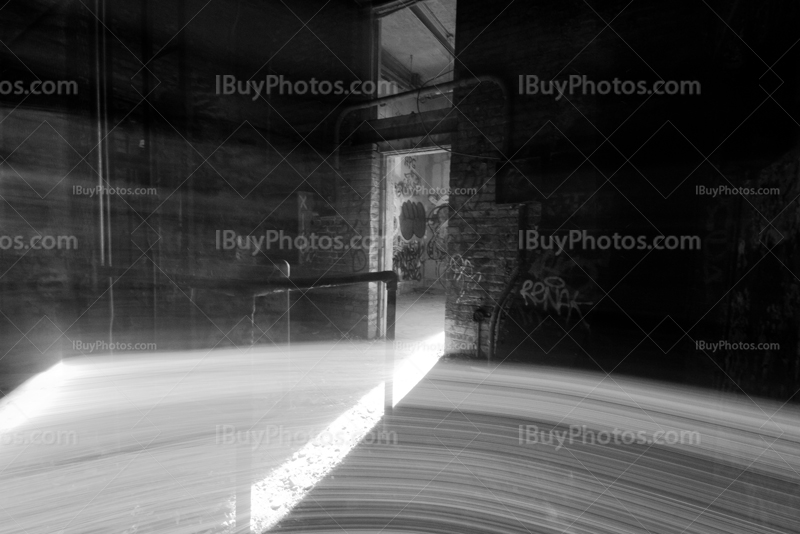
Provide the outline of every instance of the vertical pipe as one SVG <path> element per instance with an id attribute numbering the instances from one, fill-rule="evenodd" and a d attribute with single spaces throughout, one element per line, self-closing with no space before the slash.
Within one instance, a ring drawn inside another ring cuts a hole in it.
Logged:
<path id="1" fill-rule="evenodd" d="M 253 347 L 255 343 L 255 333 L 256 327 L 255 323 L 256 313 L 257 297 L 254 295 L 252 298 L 251 319 L 250 336 L 250 346 Z"/>
<path id="2" fill-rule="evenodd" d="M 178 70 L 177 75 L 178 91 L 181 100 L 184 104 L 183 115 L 178 123 L 180 134 L 187 139 L 188 121 L 188 115 L 186 106 L 188 98 L 187 91 L 186 68 L 186 42 L 184 30 L 181 30 L 176 37 L 176 44 L 179 50 L 178 59 Z M 178 239 L 180 244 L 179 249 L 182 254 L 184 253 L 186 244 L 184 240 L 184 235 L 186 231 L 185 216 L 185 199 L 187 187 L 185 183 L 180 186 L 178 223 L 179 227 Z M 185 0 L 178 0 L 176 4 L 176 27 L 183 28 L 185 24 Z M 188 150 L 185 156 L 188 164 Z"/>
<path id="3" fill-rule="evenodd" d="M 146 100 L 143 109 L 143 128 L 145 156 L 147 167 L 148 183 L 150 187 L 154 186 L 152 159 L 151 111 L 148 99 L 150 91 L 150 75 L 149 66 L 152 56 L 149 19 L 150 13 L 148 0 L 141 0 L 141 51 L 143 68 L 142 73 L 142 94 Z M 157 343 L 157 300 L 158 296 L 157 283 L 157 249 L 151 252 L 152 273 L 151 271 L 152 287 L 152 325 L 153 341 Z"/>
<path id="4" fill-rule="evenodd" d="M 395 278 L 386 283 L 387 294 L 386 309 L 386 336 L 385 359 L 385 383 L 384 416 L 384 422 L 391 415 L 393 404 L 393 389 L 395 350 L 395 333 L 396 311 L 397 278 Z"/>
<path id="5" fill-rule="evenodd" d="M 525 251 L 522 247 L 518 247 L 518 258 L 517 265 L 512 271 L 501 295 L 495 305 L 490 319 L 489 332 L 489 344 L 487 356 L 487 361 L 491 362 L 494 357 L 501 314 L 504 313 L 505 303 L 520 276 L 524 274 L 527 258 Z M 526 229 L 527 219 L 527 204 L 520 204 L 518 212 L 518 233 Z"/>
<path id="6" fill-rule="evenodd" d="M 477 340 L 476 347 L 476 359 L 482 359 L 481 342 L 481 326 L 482 322 L 477 320 L 476 325 L 476 336 Z M 489 361 L 488 359 L 487 357 L 487 361 Z"/>
<path id="7" fill-rule="evenodd" d="M 94 4 L 95 10 L 95 36 L 96 38 L 95 47 L 96 91 L 96 96 L 97 104 L 96 111 L 97 115 L 98 163 L 98 183 L 99 191 L 102 191 L 103 183 L 104 161 L 102 147 L 103 142 L 104 144 L 102 123 L 101 57 L 100 51 L 101 47 L 101 37 L 99 0 L 95 0 Z M 105 216 L 104 211 L 104 198 L 102 194 L 98 194 L 99 203 L 100 247 L 100 257 L 101 266 L 105 266 L 105 235 L 104 220 Z"/>
<path id="8" fill-rule="evenodd" d="M 106 134 L 108 130 L 107 119 L 107 103 L 108 93 L 107 74 L 108 70 L 106 49 L 105 20 L 105 0 L 94 0 L 96 39 L 95 47 L 96 63 L 97 132 L 98 170 L 99 232 L 101 257 L 100 262 L 102 267 L 111 266 L 110 238 L 110 208 L 104 194 L 105 182 L 104 177 L 108 171 L 108 154 Z M 109 299 L 109 315 L 108 334 L 110 351 L 113 355 L 114 298 L 113 291 L 113 277 L 109 269 L 108 283 Z M 120 408 L 117 401 L 114 406 L 117 417 L 114 417 L 118 450 L 122 448 L 120 425 Z M 108 240 L 108 257 L 106 260 L 106 240 Z M 108 220 L 108 234 L 106 234 L 106 220 Z"/>
<path id="9" fill-rule="evenodd" d="M 101 46 L 103 82 L 102 92 L 103 96 L 102 103 L 102 114 L 104 141 L 101 146 L 101 151 L 105 164 L 105 176 L 106 194 L 105 206 L 106 210 L 107 252 L 108 267 L 112 267 L 112 235 L 111 212 L 110 179 L 111 181 L 108 131 L 108 102 L 110 93 L 109 88 L 109 75 L 110 69 L 107 52 L 106 32 L 102 30 L 102 48 Z M 113 283 L 113 275 L 110 274 L 108 279 L 109 289 L 109 344 L 112 355 L 114 351 L 113 332 L 115 315 Z M 101 18 L 105 29 L 106 11 L 105 0 L 100 0 Z M 104 196 L 101 191 L 100 197 Z"/>
<path id="10" fill-rule="evenodd" d="M 382 179 L 379 184 L 379 212 L 381 215 L 378 221 L 378 271 L 387 271 L 386 260 L 387 241 L 386 232 L 387 224 L 389 216 L 387 201 L 389 184 L 388 180 Z M 385 295 L 383 291 L 379 291 L 377 301 L 378 312 L 377 337 L 385 337 L 386 333 L 385 324 L 379 319 L 385 315 Z M 386 178 L 388 156 L 380 154 L 380 175 Z"/>
<path id="11" fill-rule="evenodd" d="M 180 92 L 184 106 L 183 135 L 186 140 L 191 143 L 192 137 L 191 131 L 192 103 L 189 87 L 188 69 L 189 57 L 186 34 L 189 30 L 185 28 L 187 21 L 185 0 L 178 0 L 178 27 L 183 28 L 180 33 L 178 42 L 181 50 L 178 71 Z M 186 256 L 191 267 L 197 264 L 193 260 L 194 249 L 193 242 L 195 228 L 194 211 L 194 194 L 193 183 L 195 173 L 191 174 L 185 182 L 186 192 L 186 206 L 185 211 L 187 231 L 186 240 Z M 194 152 L 186 148 L 186 175 L 191 167 Z"/>
<path id="12" fill-rule="evenodd" d="M 287 309 L 286 313 L 287 321 L 287 347 L 291 347 L 290 336 L 291 332 L 290 315 L 291 306 L 290 295 L 290 290 L 287 285 L 286 294 L 286 303 Z M 285 266 L 285 272 L 284 274 L 287 280 L 291 278 L 291 269 L 290 265 L 288 261 L 284 260 Z"/>
<path id="13" fill-rule="evenodd" d="M 109 82 L 108 75 L 110 71 L 108 61 L 107 53 L 106 32 L 102 30 L 102 52 L 103 74 L 102 78 L 103 82 L 103 97 L 102 101 L 103 105 L 103 125 L 104 141 L 102 147 L 102 152 L 105 163 L 105 184 L 109 187 L 111 178 L 110 172 L 109 141 L 106 137 L 109 131 L 108 126 L 108 116 Z M 111 245 L 112 241 L 111 226 L 110 192 L 108 187 L 106 189 L 106 215 L 107 237 L 107 249 L 108 265 L 112 266 L 112 250 Z M 105 21 L 106 7 L 105 0 L 100 0 L 103 22 Z"/>
<path id="14" fill-rule="evenodd" d="M 196 290 L 193 286 L 190 290 L 190 321 L 191 343 L 193 344 L 193 348 L 197 348 L 200 344 L 197 342 L 196 325 Z"/>

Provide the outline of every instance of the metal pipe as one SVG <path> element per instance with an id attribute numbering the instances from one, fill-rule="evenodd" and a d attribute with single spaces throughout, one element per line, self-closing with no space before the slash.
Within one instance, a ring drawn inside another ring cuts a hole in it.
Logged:
<path id="1" fill-rule="evenodd" d="M 517 282 L 519 277 L 525 273 L 525 267 L 527 258 L 524 249 L 520 247 L 518 251 L 518 258 L 517 265 L 510 274 L 509 279 L 500 297 L 496 302 L 491 315 L 489 330 L 489 344 L 487 358 L 487 362 L 491 362 L 494 358 L 496 346 L 497 332 L 499 327 L 500 315 L 504 313 L 506 300 L 510 295 Z M 527 204 L 521 204 L 518 213 L 518 234 L 525 229 L 527 221 Z"/>
<path id="2" fill-rule="evenodd" d="M 108 125 L 108 101 L 110 92 L 108 86 L 108 81 L 110 69 L 107 55 L 106 32 L 102 30 L 102 58 L 103 86 L 102 113 L 104 140 L 101 151 L 103 155 L 105 163 L 105 183 L 109 186 L 111 177 L 110 168 L 109 143 L 107 138 L 109 130 Z M 107 247 L 108 265 L 112 266 L 112 245 L 111 208 L 110 186 L 106 190 L 106 215 Z M 105 0 L 100 0 L 100 5 L 102 10 L 101 19 L 105 29 Z"/>
<path id="3" fill-rule="evenodd" d="M 377 17 L 384 17 L 412 6 L 420 2 L 422 0 L 390 0 L 385 2 L 373 3 L 370 7 L 372 13 Z"/>
<path id="4" fill-rule="evenodd" d="M 288 288 L 286 290 L 286 301 L 287 309 L 286 313 L 287 317 L 287 347 L 290 347 L 290 337 L 291 329 L 290 316 L 291 318 L 290 309 L 291 311 L 290 292 Z M 290 279 L 291 273 L 291 269 L 290 265 L 288 261 L 284 260 L 285 266 L 285 272 L 282 272 L 287 280 Z"/>
<path id="5" fill-rule="evenodd" d="M 351 275 L 345 275 L 299 278 L 288 280 L 274 280 L 266 284 L 256 282 L 252 284 L 258 287 L 251 290 L 257 296 L 263 296 L 287 290 L 292 291 L 315 288 L 316 289 L 371 282 L 383 282 L 389 284 L 397 284 L 397 274 L 393 271 L 383 271 L 379 272 L 362 273 Z M 244 283 L 237 281 L 216 281 L 211 284 L 214 289 L 234 291 L 249 293 L 246 289 L 241 289 Z M 393 324 L 390 335 L 394 335 Z M 387 325 L 387 335 L 389 335 L 389 325 Z M 197 280 L 194 284 L 200 285 Z"/>
<path id="6" fill-rule="evenodd" d="M 491 312 L 487 311 L 485 307 L 481 306 L 473 312 L 473 319 L 476 323 L 476 336 L 477 340 L 476 355 L 479 360 L 482 356 L 481 345 L 481 326 L 484 320 L 491 316 Z"/>
<path id="7" fill-rule="evenodd" d="M 148 183 L 151 188 L 155 186 L 153 165 L 152 128 L 152 117 L 151 106 L 147 99 L 150 95 L 150 71 L 148 67 L 152 60 L 153 56 L 150 22 L 151 13 L 149 0 L 141 0 L 141 16 L 140 27 L 142 66 L 142 95 L 144 95 L 145 104 L 142 109 L 142 123 L 145 158 L 147 162 L 147 169 Z M 157 343 L 158 339 L 158 263 L 160 258 L 159 249 L 161 245 L 160 238 L 156 247 L 150 247 L 148 238 L 148 249 L 152 266 L 151 272 L 152 288 L 152 323 L 153 341 Z M 156 235 L 160 235 L 160 212 L 156 211 L 157 228 Z"/>
<path id="8" fill-rule="evenodd" d="M 102 46 L 101 50 L 103 79 L 102 95 L 102 115 L 104 138 L 101 148 L 105 164 L 106 199 L 105 206 L 106 211 L 107 251 L 108 266 L 112 266 L 113 261 L 112 250 L 111 198 L 110 193 L 110 181 L 111 177 L 110 168 L 109 143 L 107 138 L 109 130 L 108 125 L 108 103 L 110 92 L 108 88 L 110 67 L 107 53 L 106 32 L 102 30 Z M 108 279 L 109 289 L 109 344 L 112 355 L 114 350 L 113 331 L 115 319 L 115 306 L 113 285 L 115 280 L 110 275 Z M 105 29 L 105 0 L 100 0 L 102 25 Z M 102 189 L 99 196 L 102 196 Z"/>
<path id="9" fill-rule="evenodd" d="M 339 148 L 341 127 L 347 115 L 357 110 L 368 109 L 383 104 L 392 103 L 413 96 L 419 97 L 435 94 L 439 94 L 481 83 L 492 83 L 498 85 L 503 94 L 504 104 L 503 115 L 506 131 L 503 141 L 503 157 L 507 157 L 510 140 L 510 99 L 505 82 L 498 77 L 490 75 L 482 75 L 437 85 L 424 87 L 410 91 L 387 96 L 352 105 L 343 109 L 337 118 L 334 130 L 334 137 L 335 169 L 339 170 Z"/>
<path id="10" fill-rule="evenodd" d="M 212 289 L 234 296 L 246 296 L 254 300 L 258 297 L 284 292 L 288 295 L 291 291 L 315 288 L 326 288 L 363 283 L 382 282 L 387 292 L 385 348 L 385 416 L 392 412 L 393 392 L 393 380 L 395 353 L 395 332 L 398 277 L 394 271 L 384 271 L 345 275 L 289 279 L 290 267 L 286 261 L 286 278 L 267 282 L 220 281 L 203 280 L 191 277 L 176 278 L 177 283 L 191 286 L 190 299 L 195 303 L 196 295 L 196 288 Z M 245 506 L 242 510 L 249 510 L 246 495 L 240 494 Z"/>
<path id="11" fill-rule="evenodd" d="M 104 160 L 102 146 L 104 141 L 103 134 L 102 109 L 101 72 L 100 43 L 101 39 L 100 34 L 100 21 L 99 17 L 95 17 L 95 54 L 96 80 L 97 118 L 98 160 L 98 183 L 100 194 L 98 195 L 99 205 L 100 245 L 101 266 L 105 266 L 105 222 L 103 190 L 103 178 Z M 94 4 L 95 8 L 95 13 L 99 13 L 99 0 L 95 0 Z"/>
<path id="12" fill-rule="evenodd" d="M 95 0 L 95 59 L 96 77 L 97 147 L 98 158 L 99 214 L 100 260 L 101 266 L 112 265 L 111 243 L 110 199 L 108 190 L 106 186 L 109 167 L 108 143 L 106 137 L 108 131 L 107 110 L 107 68 L 105 24 L 105 0 Z M 108 331 L 109 345 L 113 354 L 114 299 L 113 288 L 113 277 L 108 276 L 109 290 L 109 318 Z"/>
<path id="13" fill-rule="evenodd" d="M 387 422 L 387 417 L 391 415 L 393 407 L 393 385 L 395 354 L 395 334 L 396 312 L 396 301 L 398 281 L 396 274 L 392 271 L 388 271 L 396 275 L 387 279 L 384 283 L 387 291 L 386 323 L 385 372 L 386 376 L 384 382 L 385 393 L 384 404 L 384 426 Z"/>

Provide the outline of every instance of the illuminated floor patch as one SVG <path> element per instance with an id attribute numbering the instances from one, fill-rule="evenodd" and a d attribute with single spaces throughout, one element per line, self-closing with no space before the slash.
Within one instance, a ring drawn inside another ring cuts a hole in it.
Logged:
<path id="1" fill-rule="evenodd" d="M 382 383 L 367 394 L 352 408 L 340 416 L 321 433 L 266 478 L 253 486 L 252 495 L 252 527 L 255 532 L 262 532 L 272 527 L 283 517 L 322 479 L 362 440 L 383 439 L 378 433 L 369 434 L 383 415 L 384 384 Z"/>
<path id="2" fill-rule="evenodd" d="M 312 488 L 340 463 L 355 446 L 362 441 L 368 443 L 390 441 L 391 436 L 373 429 L 383 416 L 384 386 L 383 382 L 366 395 L 352 408 L 340 416 L 316 437 L 266 478 L 252 486 L 252 527 L 254 532 L 264 532 L 273 526 L 298 504 Z M 394 373 L 393 407 L 430 371 L 438 360 L 444 349 L 444 331 L 418 344 L 418 348 L 405 357 Z"/>
<path id="3" fill-rule="evenodd" d="M 411 344 L 415 348 L 402 362 L 394 374 L 393 406 L 397 405 L 416 385 L 430 370 L 436 363 L 444 350 L 445 333 L 443 332 L 426 339 L 419 343 Z"/>
<path id="4" fill-rule="evenodd" d="M 54 398 L 58 387 L 68 376 L 68 368 L 61 361 L 47 370 L 33 377 L 3 399 L 0 403 L 0 432 L 7 432 L 33 418 L 44 410 Z"/>

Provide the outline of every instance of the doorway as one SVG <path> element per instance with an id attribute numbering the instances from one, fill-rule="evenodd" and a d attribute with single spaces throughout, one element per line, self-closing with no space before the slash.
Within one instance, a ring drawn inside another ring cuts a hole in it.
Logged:
<path id="1" fill-rule="evenodd" d="M 388 154 L 384 157 L 385 216 L 384 266 L 398 274 L 396 337 L 399 349 L 407 348 L 406 352 L 423 348 L 427 352 L 443 352 L 446 282 L 444 278 L 449 258 L 447 249 L 449 204 L 450 153 L 443 148 L 431 150 Z"/>

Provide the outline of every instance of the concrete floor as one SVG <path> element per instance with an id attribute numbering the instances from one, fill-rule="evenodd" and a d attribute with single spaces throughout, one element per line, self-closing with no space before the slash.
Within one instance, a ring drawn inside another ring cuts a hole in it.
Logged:
<path id="1" fill-rule="evenodd" d="M 753 406 L 752 400 L 622 377 L 607 380 L 604 374 L 535 370 L 528 366 L 481 367 L 440 361 L 382 422 L 380 439 L 358 445 L 272 532 L 342 532 L 533 533 L 558 532 L 563 534 L 637 532 L 680 534 L 715 532 L 800 532 L 798 481 L 797 457 L 790 454 L 800 440 L 796 413 L 783 412 L 781 421 L 760 426 L 763 412 L 777 415 L 779 404 L 766 402 Z M 697 440 L 678 443 L 653 441 L 664 429 L 693 432 Z M 595 438 L 604 434 L 609 437 L 612 429 L 646 437 L 635 442 Z"/>
<path id="2" fill-rule="evenodd" d="M 246 481 L 265 480 L 292 459 L 305 459 L 313 468 L 308 476 L 324 476 L 332 460 L 322 460 L 322 446 L 299 452 L 310 436 L 326 435 L 327 425 L 350 412 L 352 419 L 370 427 L 382 412 L 383 394 L 374 388 L 382 383 L 386 366 L 383 342 L 346 340 L 336 343 L 236 349 L 73 358 L 57 368 L 52 383 L 28 385 L 38 390 L 16 392 L 0 410 L 0 422 L 8 423 L 2 430 L 23 438 L 43 429 L 61 429 L 76 438 L 67 445 L 30 447 L 24 438 L 0 449 L 0 483 L 9 478 L 0 499 L 13 515 L 12 524 L 0 526 L 0 532 L 15 531 L 20 527 L 28 532 L 156 532 L 176 528 L 186 532 L 223 532 L 234 516 L 232 494 L 242 471 L 249 472 Z M 434 365 L 444 345 L 444 292 L 408 292 L 398 297 L 394 384 L 395 404 L 408 394 Z M 280 481 L 272 488 L 297 497 L 305 483 Z M 60 514 L 36 508 L 52 492 L 58 495 Z M 353 411 L 353 405 L 374 389 L 375 405 Z M 346 455 L 349 448 L 334 443 L 329 456 Z"/>

